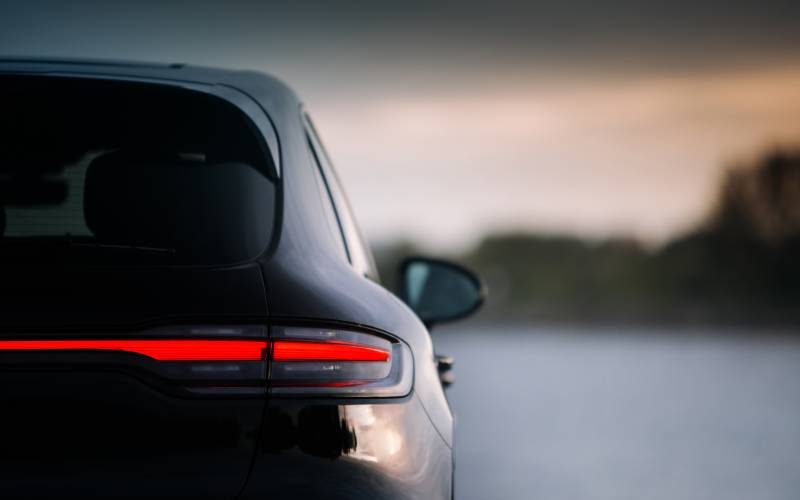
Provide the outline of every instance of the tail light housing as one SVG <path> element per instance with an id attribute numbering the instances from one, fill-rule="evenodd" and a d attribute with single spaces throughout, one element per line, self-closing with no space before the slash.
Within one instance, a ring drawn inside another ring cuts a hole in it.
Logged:
<path id="1" fill-rule="evenodd" d="M 182 325 L 155 328 L 137 332 L 134 338 L 105 337 L 66 339 L 29 338 L 0 340 L 0 365 L 31 367 L 31 366 L 54 367 L 66 370 L 96 370 L 109 369 L 134 371 L 139 375 L 153 378 L 154 382 L 167 380 L 173 384 L 162 385 L 165 389 L 178 386 L 191 393 L 205 395 L 263 396 L 266 392 L 267 354 L 269 347 L 266 327 L 259 325 L 208 326 L 196 325 Z"/>
<path id="2" fill-rule="evenodd" d="M 410 393 L 413 376 L 413 362 L 410 350 L 404 343 L 377 335 L 339 329 L 273 326 L 268 339 L 267 327 L 258 325 L 208 326 L 189 325 L 158 328 L 139 332 L 135 338 L 26 339 L 0 339 L 0 365 L 59 365 L 66 369 L 116 366 L 145 372 L 177 383 L 190 392 L 202 395 L 264 395 L 268 389 L 274 396 L 333 397 L 400 397 Z"/>
<path id="3" fill-rule="evenodd" d="M 267 347 L 267 342 L 257 340 L 161 339 L 150 339 L 100 340 L 9 340 L 0 342 L 0 350 L 7 351 L 112 351 L 138 354 L 159 361 L 179 361 L 196 362 L 219 361 L 262 361 Z"/>
<path id="4" fill-rule="evenodd" d="M 385 397 L 400 397 L 410 393 L 413 377 L 413 362 L 410 350 L 404 343 L 372 334 L 339 329 L 308 327 L 279 327 L 272 327 L 270 353 L 270 393 L 279 396 Z"/>

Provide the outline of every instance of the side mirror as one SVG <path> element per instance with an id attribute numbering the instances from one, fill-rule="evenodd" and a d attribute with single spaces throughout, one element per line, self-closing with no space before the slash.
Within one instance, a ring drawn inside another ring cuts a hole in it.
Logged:
<path id="1" fill-rule="evenodd" d="M 434 324 L 463 318 L 475 312 L 483 303 L 485 296 L 485 288 L 479 278 L 472 272 L 458 265 L 440 260 L 418 257 L 405 259 L 400 268 L 401 297 L 428 327 Z"/>

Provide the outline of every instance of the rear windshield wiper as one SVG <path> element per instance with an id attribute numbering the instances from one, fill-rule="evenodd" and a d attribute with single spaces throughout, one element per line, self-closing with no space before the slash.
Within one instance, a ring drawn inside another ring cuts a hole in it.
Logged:
<path id="1" fill-rule="evenodd" d="M 76 242 L 69 242 L 69 247 L 80 248 L 88 248 L 93 249 L 123 251 L 142 253 L 149 253 L 165 255 L 173 255 L 177 254 L 177 250 L 173 248 L 166 248 L 143 246 L 99 243 L 81 242 Z"/>

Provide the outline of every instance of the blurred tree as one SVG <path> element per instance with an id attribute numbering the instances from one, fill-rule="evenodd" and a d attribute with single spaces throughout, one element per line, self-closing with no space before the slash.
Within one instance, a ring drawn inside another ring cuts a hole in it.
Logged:
<path id="1" fill-rule="evenodd" d="M 720 186 L 710 217 L 693 231 L 676 238 L 659 249 L 648 249 L 631 240 L 621 239 L 592 242 L 573 237 L 515 233 L 487 235 L 476 247 L 461 255 L 444 256 L 464 263 L 482 275 L 489 287 L 489 297 L 480 317 L 493 321 L 579 321 L 717 323 L 800 324 L 800 205 L 800 149 L 781 149 L 772 151 L 753 162 L 730 169 Z M 401 242 L 377 248 L 376 255 L 382 277 L 389 288 L 396 288 L 396 268 L 403 257 L 417 252 L 411 243 Z"/>
<path id="2" fill-rule="evenodd" d="M 746 232 L 751 236 L 772 244 L 778 244 L 800 236 L 800 149 L 783 149 L 774 151 L 752 164 L 740 166 L 729 171 L 721 187 L 716 209 L 710 224 L 712 230 L 730 233 Z"/>

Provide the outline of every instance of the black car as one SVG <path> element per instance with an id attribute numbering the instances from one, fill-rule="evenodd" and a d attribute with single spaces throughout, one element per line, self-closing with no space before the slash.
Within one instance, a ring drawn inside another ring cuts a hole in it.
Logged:
<path id="1" fill-rule="evenodd" d="M 0 498 L 387 499 L 450 499 L 453 494 L 453 419 L 441 385 L 450 361 L 434 354 L 427 326 L 471 313 L 482 303 L 482 286 L 470 272 L 451 264 L 422 258 L 406 260 L 400 271 L 403 301 L 381 286 L 369 248 L 360 235 L 343 191 L 308 116 L 294 93 L 277 80 L 264 74 L 183 66 L 19 59 L 0 61 L 0 444 Z"/>

